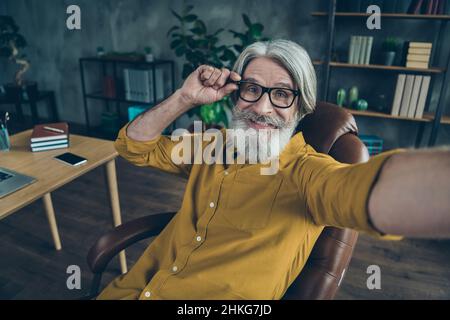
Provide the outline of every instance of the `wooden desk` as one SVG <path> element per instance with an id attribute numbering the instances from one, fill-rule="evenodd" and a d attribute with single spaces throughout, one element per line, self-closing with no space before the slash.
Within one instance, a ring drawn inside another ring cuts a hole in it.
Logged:
<path id="1" fill-rule="evenodd" d="M 0 219 L 4 218 L 25 206 L 42 197 L 53 240 L 56 250 L 62 249 L 51 198 L 51 192 L 66 184 L 99 166 L 104 165 L 106 181 L 108 186 L 109 196 L 113 219 L 113 226 L 121 225 L 121 216 L 115 165 L 115 158 L 119 155 L 110 141 L 70 134 L 70 148 L 39 152 L 31 152 L 30 143 L 31 129 L 11 136 L 11 148 L 9 152 L 0 152 L 0 166 L 36 178 L 36 182 L 0 199 Z M 76 167 L 71 167 L 52 158 L 65 152 L 71 152 L 88 159 L 87 163 Z M 127 273 L 125 252 L 120 252 L 120 262 L 122 273 Z M 74 206 L 79 205 L 74 202 Z"/>

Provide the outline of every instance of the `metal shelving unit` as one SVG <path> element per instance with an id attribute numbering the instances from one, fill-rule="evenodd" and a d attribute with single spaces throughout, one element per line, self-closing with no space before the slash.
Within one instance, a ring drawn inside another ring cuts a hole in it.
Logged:
<path id="1" fill-rule="evenodd" d="M 120 119 L 121 118 L 120 105 L 121 103 L 128 104 L 134 104 L 141 105 L 146 104 L 154 106 L 164 100 L 156 100 L 156 90 L 155 67 L 162 65 L 168 65 L 170 68 L 170 78 L 171 87 L 170 94 L 175 91 L 174 61 L 170 60 L 157 60 L 153 62 L 139 61 L 120 59 L 115 59 L 104 57 L 87 57 L 79 59 L 80 74 L 81 80 L 86 125 L 88 133 L 90 133 L 92 128 L 90 124 L 89 116 L 88 101 L 91 100 L 97 100 L 104 101 L 104 105 L 109 110 L 111 104 L 115 104 L 116 111 Z M 152 70 L 154 99 L 152 103 L 147 103 L 136 101 L 127 100 L 123 94 L 123 90 L 119 90 L 118 85 L 121 82 L 118 73 L 119 66 L 126 66 L 124 65 L 136 68 L 148 68 Z M 85 70 L 87 62 L 88 63 L 100 64 L 103 78 L 108 75 L 108 69 L 112 69 L 112 75 L 114 81 L 116 96 L 112 97 L 105 96 L 101 90 L 88 91 L 86 87 Z"/>

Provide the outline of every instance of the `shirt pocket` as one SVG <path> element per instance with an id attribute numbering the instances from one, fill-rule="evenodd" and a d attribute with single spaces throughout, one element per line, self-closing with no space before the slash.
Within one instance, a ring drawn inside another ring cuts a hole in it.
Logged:
<path id="1" fill-rule="evenodd" d="M 237 173 L 230 190 L 226 204 L 226 209 L 224 215 L 225 220 L 238 229 L 243 230 L 261 229 L 267 225 L 271 215 L 273 205 L 280 188 L 282 178 L 277 175 L 264 175 L 242 172 L 244 173 Z"/>

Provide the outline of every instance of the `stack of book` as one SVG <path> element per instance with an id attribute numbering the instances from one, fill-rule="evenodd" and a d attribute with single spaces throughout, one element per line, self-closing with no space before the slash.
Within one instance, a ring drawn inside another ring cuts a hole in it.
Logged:
<path id="1" fill-rule="evenodd" d="M 406 59 L 406 67 L 417 68 L 423 68 L 427 69 L 429 67 L 430 55 L 431 57 L 432 43 L 430 42 L 406 42 L 405 48 L 407 48 Z"/>
<path id="2" fill-rule="evenodd" d="M 152 69 L 124 69 L 125 98 L 129 101 L 149 103 L 155 101 L 159 101 L 164 99 L 165 90 L 164 87 L 164 73 L 162 67 L 155 67 L 155 73 L 153 78 Z"/>
<path id="3" fill-rule="evenodd" d="M 412 0 L 408 9 L 407 13 L 412 14 L 416 14 L 437 15 L 441 15 L 446 13 L 446 0 Z"/>
<path id="4" fill-rule="evenodd" d="M 392 106 L 391 115 L 412 118 L 422 118 L 425 107 L 431 76 L 413 75 L 399 74 L 398 77 Z"/>
<path id="5" fill-rule="evenodd" d="M 450 5 L 447 0 L 338 0 L 336 10 L 338 12 L 366 12 L 369 5 L 377 5 L 380 9 L 381 13 L 397 13 L 420 14 L 439 14 L 437 15 L 445 14 L 449 14 Z"/>
<path id="6" fill-rule="evenodd" d="M 69 145 L 69 128 L 67 122 L 61 122 L 59 123 L 42 124 L 34 126 L 30 141 L 31 150 L 34 152 L 64 148 L 67 148 Z"/>
<path id="7" fill-rule="evenodd" d="M 348 63 L 353 64 L 369 64 L 371 55 L 373 40 L 373 36 L 351 36 L 350 42 L 348 59 Z"/>

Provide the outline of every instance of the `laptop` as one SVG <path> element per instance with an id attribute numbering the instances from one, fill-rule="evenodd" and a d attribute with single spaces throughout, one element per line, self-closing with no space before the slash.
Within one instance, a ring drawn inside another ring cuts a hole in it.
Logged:
<path id="1" fill-rule="evenodd" d="M 0 198 L 1 198 L 26 186 L 36 181 L 36 179 L 5 168 L 0 167 Z"/>

